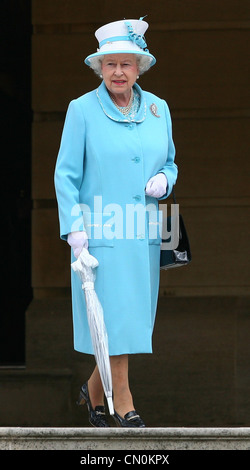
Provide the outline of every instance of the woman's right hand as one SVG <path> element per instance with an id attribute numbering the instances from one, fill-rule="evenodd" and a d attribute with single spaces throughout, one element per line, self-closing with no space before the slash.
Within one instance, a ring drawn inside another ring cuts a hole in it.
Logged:
<path id="1" fill-rule="evenodd" d="M 89 249 L 88 248 L 88 237 L 86 231 L 75 231 L 77 232 L 72 232 L 68 234 L 67 239 L 68 244 L 72 247 L 74 254 L 74 255 L 77 259 L 83 248 Z"/>

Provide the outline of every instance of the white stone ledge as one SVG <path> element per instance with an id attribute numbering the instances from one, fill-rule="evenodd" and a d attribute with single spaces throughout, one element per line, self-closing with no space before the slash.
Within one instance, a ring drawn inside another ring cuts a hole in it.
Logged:
<path id="1" fill-rule="evenodd" d="M 250 428 L 153 428 L 137 429 L 129 428 L 58 428 L 3 427 L 0 430 L 0 450 L 103 450 L 220 450 L 250 450 Z"/>

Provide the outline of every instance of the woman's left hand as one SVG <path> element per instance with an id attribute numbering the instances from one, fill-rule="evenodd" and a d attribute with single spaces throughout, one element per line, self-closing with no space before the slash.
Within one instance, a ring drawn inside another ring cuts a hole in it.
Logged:
<path id="1" fill-rule="evenodd" d="M 162 197 L 166 192 L 167 186 L 167 179 L 164 173 L 159 173 L 157 174 L 151 178 L 149 180 L 147 183 L 145 193 L 146 191 L 146 195 L 153 197 L 158 198 Z"/>

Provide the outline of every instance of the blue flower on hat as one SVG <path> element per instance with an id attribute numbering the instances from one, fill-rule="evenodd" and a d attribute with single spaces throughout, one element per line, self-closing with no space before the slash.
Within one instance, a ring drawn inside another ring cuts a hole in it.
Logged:
<path id="1" fill-rule="evenodd" d="M 147 52 L 149 52 L 147 48 L 147 44 L 146 44 L 144 36 L 135 33 L 132 26 L 130 22 L 126 21 L 125 22 L 125 23 L 128 29 L 128 35 L 129 39 L 137 45 L 142 49 Z"/>

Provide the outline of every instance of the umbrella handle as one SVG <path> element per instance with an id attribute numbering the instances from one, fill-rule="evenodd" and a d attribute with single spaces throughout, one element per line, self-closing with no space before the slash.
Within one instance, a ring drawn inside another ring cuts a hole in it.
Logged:
<path id="1" fill-rule="evenodd" d="M 80 259 L 79 258 L 71 264 L 72 269 L 76 272 L 78 271 L 80 272 L 82 267 Z"/>
<path id="2" fill-rule="evenodd" d="M 83 248 L 80 254 L 78 260 L 79 258 L 81 262 L 84 266 L 91 267 L 92 269 L 97 267 L 99 264 L 98 260 L 92 255 L 89 252 L 86 248 Z"/>

